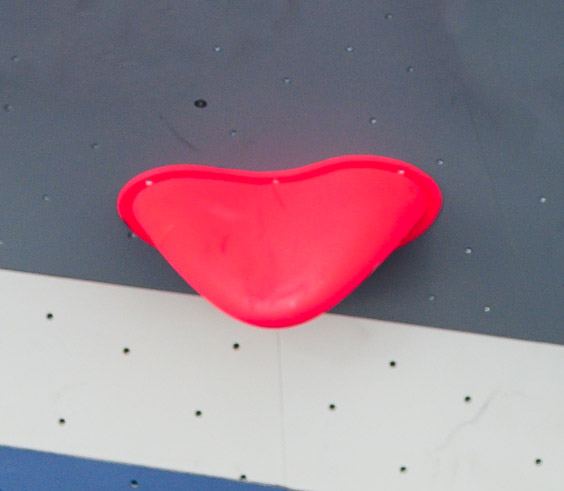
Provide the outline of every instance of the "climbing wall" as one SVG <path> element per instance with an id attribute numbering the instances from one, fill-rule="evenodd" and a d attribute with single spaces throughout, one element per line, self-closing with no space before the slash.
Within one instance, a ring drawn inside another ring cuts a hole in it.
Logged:
<path id="1" fill-rule="evenodd" d="M 0 388 L 1 490 L 37 489 L 41 473 L 44 489 L 109 489 L 253 489 L 256 483 L 313 491 L 393 489 L 401 490 L 560 489 L 564 445 L 562 376 L 564 371 L 564 109 L 564 8 L 559 1 L 326 1 L 205 1 L 59 0 L 45 3 L 0 2 L 0 292 Z M 123 184 L 138 173 L 164 164 L 187 163 L 250 170 L 288 169 L 347 153 L 385 155 L 412 163 L 436 179 L 445 198 L 442 213 L 427 234 L 399 250 L 332 311 L 307 324 L 281 332 L 259 330 L 226 317 L 193 292 L 154 249 L 134 235 L 116 215 L 116 197 Z"/>

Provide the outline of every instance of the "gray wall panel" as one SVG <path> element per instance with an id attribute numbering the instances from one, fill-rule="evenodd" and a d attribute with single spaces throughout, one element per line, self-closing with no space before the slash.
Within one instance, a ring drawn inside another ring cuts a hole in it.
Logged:
<path id="1" fill-rule="evenodd" d="M 381 154 L 409 161 L 435 177 L 446 198 L 442 214 L 426 235 L 398 251 L 359 288 L 335 308 L 335 312 L 564 344 L 564 154 L 564 38 L 562 2 L 407 2 L 296 2 L 200 2 L 62 1 L 39 4 L 1 2 L 0 85 L 0 169 L 0 266 L 4 268 L 183 292 L 193 292 L 148 245 L 129 237 L 115 210 L 115 199 L 123 183 L 139 172 L 160 165 L 185 162 L 255 170 L 286 169 L 346 153 Z M 193 106 L 194 99 L 208 100 L 206 109 Z"/>

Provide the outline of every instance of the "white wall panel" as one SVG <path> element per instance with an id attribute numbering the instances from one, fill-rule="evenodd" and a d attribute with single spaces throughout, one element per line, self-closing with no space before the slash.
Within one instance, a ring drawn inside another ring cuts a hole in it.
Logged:
<path id="1" fill-rule="evenodd" d="M 0 270 L 0 444 L 238 479 L 243 473 L 249 480 L 314 491 L 370 491 L 378 489 L 408 491 L 532 490 L 560 491 L 564 476 L 564 347 L 328 314 L 297 328 L 275 332 L 257 329 L 228 318 L 197 296 L 170 293 Z"/>
<path id="2" fill-rule="evenodd" d="M 243 474 L 251 481 L 283 482 L 280 390 L 277 337 L 271 333 L 249 328 L 226 317 L 199 297 L 44 276 L 2 271 L 0 275 L 0 340 L 0 444 L 23 447 L 238 479 Z"/>
<path id="3" fill-rule="evenodd" d="M 332 315 L 328 315 L 303 328 L 285 331 L 282 335 L 282 356 L 288 484 L 296 488 L 327 491 L 356 490 L 470 491 L 481 490 L 561 490 L 564 477 L 564 350 L 558 346 Z"/>

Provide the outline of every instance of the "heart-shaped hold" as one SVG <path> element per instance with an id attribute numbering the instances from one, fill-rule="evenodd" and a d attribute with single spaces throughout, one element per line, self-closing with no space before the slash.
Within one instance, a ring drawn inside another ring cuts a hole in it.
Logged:
<path id="1" fill-rule="evenodd" d="M 240 320 L 262 327 L 286 327 L 304 322 L 332 308 L 355 288 L 397 248 L 414 239 L 428 228 L 439 213 L 442 195 L 436 183 L 426 174 L 412 165 L 385 157 L 355 155 L 334 158 L 291 170 L 262 172 L 235 170 L 184 164 L 156 168 L 138 175 L 125 185 L 118 198 L 118 213 L 135 234 L 157 248 L 176 271 L 199 293 L 223 311 Z"/>

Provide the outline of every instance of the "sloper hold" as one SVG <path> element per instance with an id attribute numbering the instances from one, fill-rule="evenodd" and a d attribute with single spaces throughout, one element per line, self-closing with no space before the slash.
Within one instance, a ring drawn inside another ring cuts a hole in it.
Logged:
<path id="1" fill-rule="evenodd" d="M 224 312 L 240 320 L 260 327 L 277 328 L 300 324 L 332 308 L 352 291 L 397 248 L 416 238 L 432 224 L 440 210 L 442 198 L 437 184 L 426 174 L 410 164 L 384 157 L 353 155 L 338 157 L 290 170 L 257 172 L 184 164 L 156 168 L 138 175 L 124 186 L 118 197 L 118 213 L 135 234 L 158 249 L 175 270 L 199 293 Z"/>

